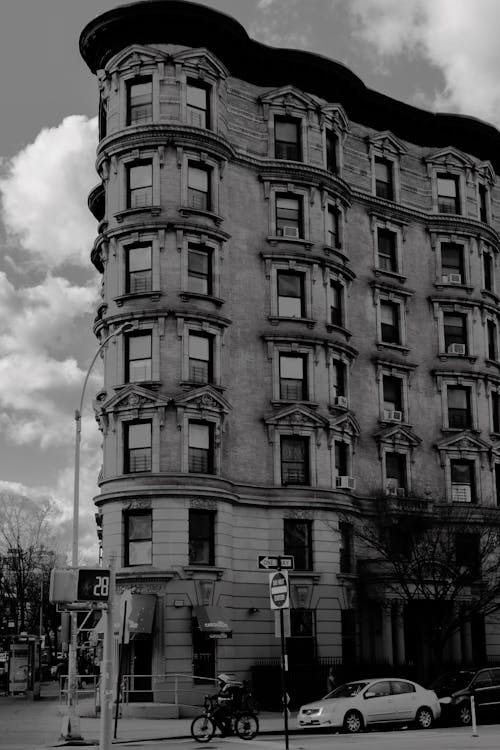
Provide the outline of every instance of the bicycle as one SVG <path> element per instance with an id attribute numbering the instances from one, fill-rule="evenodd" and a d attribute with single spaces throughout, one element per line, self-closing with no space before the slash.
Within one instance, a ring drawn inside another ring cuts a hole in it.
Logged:
<path id="1" fill-rule="evenodd" d="M 216 714 L 218 706 L 216 698 L 206 695 L 204 701 L 204 709 L 203 713 L 194 719 L 191 724 L 191 735 L 198 742 L 209 742 L 215 734 L 217 728 L 220 730 L 222 737 L 232 733 L 244 740 L 250 740 L 254 738 L 259 730 L 259 724 L 257 716 L 253 711 L 247 710 L 231 709 L 231 713 L 226 717 L 223 725 L 218 719 Z"/>

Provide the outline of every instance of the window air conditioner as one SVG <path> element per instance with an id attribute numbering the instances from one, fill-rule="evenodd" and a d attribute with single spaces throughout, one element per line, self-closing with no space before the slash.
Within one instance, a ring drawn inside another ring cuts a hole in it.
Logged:
<path id="1" fill-rule="evenodd" d="M 337 396 L 334 401 L 335 405 L 343 408 L 347 408 L 348 406 L 348 402 L 346 397 L 344 396 Z"/>
<path id="2" fill-rule="evenodd" d="M 394 484 L 390 483 L 387 483 L 386 488 L 386 494 L 392 496 L 396 496 L 397 494 L 397 488 Z"/>
<path id="3" fill-rule="evenodd" d="M 447 351 L 448 353 L 453 354 L 464 355 L 465 353 L 465 344 L 458 343 L 454 343 L 450 345 L 449 344 Z"/>
<path id="4" fill-rule="evenodd" d="M 282 236 L 287 237 L 294 238 L 298 238 L 299 236 L 299 231 L 297 227 L 289 226 L 283 226 L 282 229 Z"/>
<path id="5" fill-rule="evenodd" d="M 402 420 L 402 413 L 401 411 L 393 410 L 384 410 L 384 420 L 387 421 L 401 422 Z"/>
<path id="6" fill-rule="evenodd" d="M 403 487 L 398 487 L 396 491 L 397 496 L 400 497 L 405 497 L 406 495 L 406 489 Z"/>
<path id="7" fill-rule="evenodd" d="M 466 484 L 453 484 L 452 487 L 452 502 L 471 502 L 471 489 L 470 485 Z"/>
<path id="8" fill-rule="evenodd" d="M 462 284 L 462 278 L 461 274 L 457 273 L 453 273 L 448 275 L 448 283 L 453 284 Z"/>
<path id="9" fill-rule="evenodd" d="M 348 476 L 337 476 L 336 479 L 336 488 L 349 489 L 355 490 L 355 478 Z"/>

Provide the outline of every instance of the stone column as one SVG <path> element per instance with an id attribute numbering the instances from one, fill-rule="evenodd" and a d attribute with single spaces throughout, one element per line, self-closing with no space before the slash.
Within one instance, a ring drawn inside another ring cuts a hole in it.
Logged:
<path id="1" fill-rule="evenodd" d="M 392 665 L 393 663 L 393 651 L 392 628 L 392 603 L 386 603 L 381 606 L 382 634 L 382 652 L 383 660 Z"/>
<path id="2" fill-rule="evenodd" d="M 406 660 L 405 645 L 404 622 L 404 603 L 398 600 L 395 604 L 395 623 L 396 645 L 396 660 L 399 665 L 405 664 Z"/>

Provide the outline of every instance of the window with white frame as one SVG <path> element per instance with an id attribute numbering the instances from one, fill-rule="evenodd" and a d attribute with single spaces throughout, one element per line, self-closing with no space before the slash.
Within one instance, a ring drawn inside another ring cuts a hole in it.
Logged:
<path id="1" fill-rule="evenodd" d="M 276 274 L 277 292 L 277 313 L 279 317 L 306 318 L 305 277 L 304 272 L 288 270 L 277 270 Z"/>
<path id="2" fill-rule="evenodd" d="M 299 238 L 303 237 L 303 206 L 302 197 L 294 194 L 286 193 L 281 194 L 277 193 L 275 199 L 275 209 L 276 213 L 275 218 L 277 236 L 289 239 Z"/>
<path id="3" fill-rule="evenodd" d="M 349 443 L 341 440 L 335 440 L 334 451 L 334 477 L 349 476 L 350 472 L 350 457 L 351 447 Z"/>
<path id="4" fill-rule="evenodd" d="M 188 78 L 186 82 L 186 108 L 187 124 L 197 127 L 207 129 L 211 128 L 210 107 L 210 95 L 211 87 L 195 79 Z"/>
<path id="5" fill-rule="evenodd" d="M 152 514 L 151 510 L 132 510 L 124 512 L 124 528 L 125 532 L 124 555 L 124 566 L 148 565 L 152 565 Z"/>
<path id="6" fill-rule="evenodd" d="M 332 356 L 330 369 L 331 373 L 331 391 L 332 403 L 335 405 L 344 405 L 344 398 L 345 400 L 345 406 L 347 406 L 347 365 L 344 361 Z M 342 399 L 340 402 L 338 398 Z"/>
<path id="7" fill-rule="evenodd" d="M 139 421 L 124 423 L 123 427 L 124 431 L 124 473 L 134 473 L 151 471 L 152 467 L 152 424 L 150 420 Z"/>
<path id="8" fill-rule="evenodd" d="M 487 185 L 481 182 L 478 185 L 478 215 L 480 220 L 484 223 L 489 223 L 489 191 Z"/>
<path id="9" fill-rule="evenodd" d="M 188 469 L 189 473 L 215 474 L 214 446 L 214 423 L 208 422 L 190 420 L 188 426 Z"/>
<path id="10" fill-rule="evenodd" d="M 326 169 L 334 174 L 338 174 L 338 160 L 337 151 L 339 147 L 339 140 L 337 134 L 331 129 L 327 127 L 325 135 L 326 161 Z"/>
<path id="11" fill-rule="evenodd" d="M 280 399 L 287 400 L 308 400 L 309 396 L 308 381 L 308 357 L 304 354 L 290 353 L 279 353 L 279 369 Z"/>
<path id="12" fill-rule="evenodd" d="M 495 291 L 494 284 L 494 263 L 493 256 L 491 252 L 487 250 L 483 250 L 482 255 L 483 283 L 483 287 L 485 290 L 493 293 Z"/>
<path id="13" fill-rule="evenodd" d="M 151 76 L 130 79 L 126 83 L 127 110 L 126 119 L 127 125 L 137 125 L 151 121 L 153 114 L 153 84 Z"/>
<path id="14" fill-rule="evenodd" d="M 491 423 L 492 431 L 496 433 L 500 433 L 500 392 L 497 390 L 491 390 L 490 395 L 491 417 Z"/>
<path id="15" fill-rule="evenodd" d="M 345 326 L 345 289 L 343 284 L 339 281 L 334 279 L 330 279 L 329 292 L 329 304 L 330 310 L 329 319 L 329 323 L 334 326 L 343 327 Z"/>
<path id="16" fill-rule="evenodd" d="M 447 214 L 461 214 L 460 176 L 449 173 L 439 173 L 436 175 L 437 191 L 437 207 L 438 213 Z"/>
<path id="17" fill-rule="evenodd" d="M 399 345 L 402 343 L 401 334 L 401 304 L 396 302 L 382 299 L 380 302 L 380 341 L 385 344 L 392 344 Z"/>
<path id="18" fill-rule="evenodd" d="M 127 187 L 126 191 L 127 197 L 126 208 L 141 208 L 153 205 L 153 166 L 152 161 L 147 160 L 130 163 L 126 168 L 127 182 Z"/>
<path id="19" fill-rule="evenodd" d="M 310 484 L 309 450 L 309 443 L 310 439 L 308 436 L 294 435 L 280 435 L 280 442 L 281 483 L 284 485 L 306 485 Z"/>
<path id="20" fill-rule="evenodd" d="M 274 116 L 274 132 L 275 154 L 275 159 L 300 161 L 302 160 L 301 137 L 301 121 L 295 118 Z"/>
<path id="21" fill-rule="evenodd" d="M 152 379 L 152 334 L 150 330 L 143 332 L 135 332 L 126 336 L 125 343 L 125 355 L 126 359 L 125 378 L 125 382 L 137 382 L 148 381 Z"/>
<path id="22" fill-rule="evenodd" d="M 475 463 L 473 460 L 459 459 L 450 459 L 451 495 L 452 502 L 461 502 L 476 503 L 476 497 Z"/>
<path id="23" fill-rule="evenodd" d="M 205 295 L 212 295 L 213 291 L 213 248 L 206 246 L 192 243 L 188 243 L 187 282 L 187 288 L 189 292 Z"/>
<path id="24" fill-rule="evenodd" d="M 198 162 L 188 162 L 187 187 L 187 191 L 188 207 L 198 210 L 205 211 L 212 211 L 211 183 L 211 167 L 203 165 Z"/>
<path id="25" fill-rule="evenodd" d="M 330 204 L 327 206 L 326 219 L 327 223 L 326 240 L 326 244 L 330 247 L 339 249 L 342 245 L 341 241 L 340 224 L 340 212 L 338 208 Z"/>
<path id="26" fill-rule="evenodd" d="M 487 358 L 494 361 L 498 361 L 498 327 L 496 322 L 489 317 L 486 322 L 487 340 Z"/>
<path id="27" fill-rule="evenodd" d="M 377 227 L 377 245 L 378 267 L 381 270 L 395 273 L 399 271 L 398 256 L 398 245 L 396 232 L 381 226 Z"/>
<path id="28" fill-rule="evenodd" d="M 188 338 L 189 368 L 188 378 L 190 382 L 200 384 L 213 382 L 213 357 L 214 341 L 212 335 L 196 331 L 189 331 Z"/>
<path id="29" fill-rule="evenodd" d="M 202 565 L 213 566 L 215 563 L 215 512 L 211 510 L 197 509 L 190 508 L 189 511 L 189 565 Z"/>
<path id="30" fill-rule="evenodd" d="M 151 243 L 141 243 L 141 244 L 130 246 L 125 249 L 126 267 L 126 280 L 125 289 L 127 294 L 136 294 L 147 293 L 152 290 L 152 247 Z"/>
<path id="31" fill-rule="evenodd" d="M 393 201 L 395 199 L 394 180 L 394 161 L 378 156 L 374 156 L 375 182 L 375 195 L 382 198 Z"/>
<path id="32" fill-rule="evenodd" d="M 445 353 L 450 354 L 465 355 L 468 353 L 467 314 L 461 313 L 443 312 L 443 328 Z"/>
<path id="33" fill-rule="evenodd" d="M 284 519 L 284 555 L 291 555 L 294 559 L 294 565 L 296 570 L 313 570 L 312 521 L 299 519 Z"/>
<path id="34" fill-rule="evenodd" d="M 447 409 L 448 427 L 452 429 L 471 429 L 473 426 L 473 420 L 471 402 L 471 386 L 453 385 L 448 384 L 446 389 L 447 401 Z"/>
<path id="35" fill-rule="evenodd" d="M 465 249 L 462 244 L 451 242 L 440 242 L 441 268 L 441 278 L 444 283 L 457 284 L 462 284 L 466 283 L 464 257 L 465 253 Z"/>
<path id="36" fill-rule="evenodd" d="M 390 451 L 385 452 L 385 484 L 386 490 L 390 495 L 393 488 L 396 495 L 398 489 L 406 492 L 408 488 L 407 479 L 407 458 L 406 454 Z"/>
<path id="37" fill-rule="evenodd" d="M 382 374 L 382 395 L 383 401 L 382 405 L 383 415 L 383 419 L 387 421 L 395 421 L 399 422 L 403 421 L 404 400 L 403 395 L 403 379 L 389 374 Z"/>

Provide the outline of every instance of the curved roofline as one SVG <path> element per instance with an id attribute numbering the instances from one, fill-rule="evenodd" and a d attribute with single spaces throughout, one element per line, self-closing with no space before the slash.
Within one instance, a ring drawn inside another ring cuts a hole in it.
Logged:
<path id="1" fill-rule="evenodd" d="M 367 88 L 361 79 L 343 64 L 313 52 L 271 47 L 250 38 L 242 25 L 229 15 L 189 0 L 144 0 L 110 9 L 87 24 L 81 33 L 79 43 L 81 55 L 93 73 L 102 68 L 120 50 L 132 44 L 176 43 L 192 47 L 207 47 L 221 60 L 233 76 L 262 87 L 277 87 L 289 84 L 328 101 L 342 104 L 350 120 L 379 131 L 389 130 L 403 140 L 414 144 L 438 149 L 452 145 L 484 161 L 489 160 L 500 175 L 500 131 L 492 125 L 471 116 L 423 110 Z"/>

